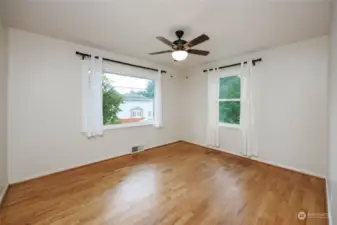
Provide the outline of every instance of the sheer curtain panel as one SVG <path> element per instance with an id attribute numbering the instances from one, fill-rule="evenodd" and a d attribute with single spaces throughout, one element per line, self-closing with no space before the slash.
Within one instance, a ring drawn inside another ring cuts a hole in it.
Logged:
<path id="1" fill-rule="evenodd" d="M 219 147 L 219 104 L 218 100 L 219 92 L 219 70 L 217 69 L 213 69 L 212 71 L 208 69 L 208 101 L 207 128 L 206 141 L 206 145 L 210 147 Z"/>
<path id="2" fill-rule="evenodd" d="M 82 132 L 89 138 L 103 135 L 103 123 L 102 100 L 102 87 L 103 65 L 102 59 L 101 57 L 97 59 L 93 56 L 88 60 L 82 60 Z"/>
<path id="3" fill-rule="evenodd" d="M 240 121 L 240 125 L 242 133 L 243 139 L 243 154 L 249 157 L 255 156 L 256 158 L 258 155 L 258 132 L 256 127 L 255 118 L 254 102 L 253 83 L 253 79 L 255 79 L 253 74 L 254 68 L 252 61 L 248 61 L 247 64 L 241 63 L 240 78 L 241 76 L 241 104 Z"/>
<path id="4" fill-rule="evenodd" d="M 162 108 L 162 78 L 161 69 L 160 71 L 159 69 L 158 74 L 155 80 L 155 121 L 154 126 L 157 128 L 159 128 L 163 126 L 163 118 L 162 113 L 163 115 Z"/>

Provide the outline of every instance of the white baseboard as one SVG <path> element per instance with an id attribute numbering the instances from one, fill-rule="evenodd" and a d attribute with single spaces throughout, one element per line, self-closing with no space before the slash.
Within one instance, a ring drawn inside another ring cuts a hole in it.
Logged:
<path id="1" fill-rule="evenodd" d="M 324 179 L 326 179 L 327 178 L 323 175 L 319 174 L 304 170 L 295 168 L 293 167 L 287 166 L 272 162 L 261 159 L 254 157 L 250 159 L 257 161 L 274 166 L 282 168 L 296 172 L 312 176 Z"/>
<path id="2" fill-rule="evenodd" d="M 9 185 L 6 185 L 3 189 L 0 194 L 0 207 L 2 203 L 7 192 Z"/>
<path id="3" fill-rule="evenodd" d="M 296 172 L 309 175 L 312 176 L 324 179 L 326 180 L 326 176 L 308 171 L 292 167 L 283 165 L 273 162 L 265 160 L 255 157 L 248 157 L 242 154 L 226 151 L 226 150 L 221 148 L 217 148 L 211 147 L 188 141 L 184 141 L 190 143 L 204 147 L 220 151 L 230 154 L 245 158 L 253 160 L 259 162 L 274 166 L 282 168 Z"/>
<path id="4" fill-rule="evenodd" d="M 333 224 L 332 220 L 331 211 L 331 202 L 329 188 L 329 183 L 327 178 L 326 181 L 326 194 L 327 206 L 328 220 L 329 225 L 332 225 Z"/>

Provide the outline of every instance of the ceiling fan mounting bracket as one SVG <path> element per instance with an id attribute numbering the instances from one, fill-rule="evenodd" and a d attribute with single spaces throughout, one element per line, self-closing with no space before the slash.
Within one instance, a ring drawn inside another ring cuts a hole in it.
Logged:
<path id="1" fill-rule="evenodd" d="M 179 40 L 183 37 L 184 33 L 184 31 L 180 30 L 178 30 L 175 32 L 177 37 L 178 37 Z"/>

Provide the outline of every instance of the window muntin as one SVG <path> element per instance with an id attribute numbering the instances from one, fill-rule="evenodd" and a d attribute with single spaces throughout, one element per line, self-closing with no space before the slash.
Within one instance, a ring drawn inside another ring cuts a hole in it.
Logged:
<path id="1" fill-rule="evenodd" d="M 239 125 L 240 123 L 241 96 L 241 80 L 239 76 L 234 75 L 230 76 L 220 77 L 219 84 L 219 123 L 222 124 Z"/>
<path id="2" fill-rule="evenodd" d="M 154 80 L 129 76 L 110 73 L 104 73 L 102 86 L 103 110 L 103 122 L 105 126 L 110 126 L 114 125 L 119 126 L 124 125 L 129 126 L 133 124 L 148 123 L 153 122 L 153 116 L 149 116 L 149 112 L 154 112 L 154 90 L 155 84 Z"/>

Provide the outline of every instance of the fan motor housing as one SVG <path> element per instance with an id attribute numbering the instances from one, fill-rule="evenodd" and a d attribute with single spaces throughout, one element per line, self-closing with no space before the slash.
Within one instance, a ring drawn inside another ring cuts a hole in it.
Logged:
<path id="1" fill-rule="evenodd" d="M 187 41 L 179 39 L 179 40 L 174 41 L 173 43 L 178 46 L 182 46 L 186 44 L 187 42 Z"/>

